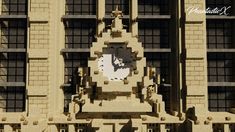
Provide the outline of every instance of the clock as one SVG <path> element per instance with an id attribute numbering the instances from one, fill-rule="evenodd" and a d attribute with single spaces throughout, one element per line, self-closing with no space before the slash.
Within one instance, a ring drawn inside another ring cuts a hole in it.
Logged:
<path id="1" fill-rule="evenodd" d="M 130 74 L 131 76 L 131 70 L 132 72 L 134 68 L 132 67 L 135 67 L 135 63 L 134 58 L 135 60 L 133 53 L 131 52 L 131 48 L 128 48 L 124 45 L 126 44 L 110 44 L 107 48 L 103 48 L 103 52 L 102 56 L 98 58 L 98 65 L 99 71 L 103 73 L 103 75 L 107 77 L 109 80 L 110 81 L 121 81 L 128 77 Z"/>
<path id="2" fill-rule="evenodd" d="M 100 93 L 129 93 L 133 92 L 133 87 L 138 87 L 138 82 L 143 82 L 144 71 L 144 67 L 146 67 L 146 60 L 143 53 L 144 53 L 142 43 L 138 41 L 138 37 L 131 33 L 126 31 L 123 27 L 122 20 L 122 12 L 117 10 L 113 12 L 114 18 L 110 27 L 107 31 L 99 33 L 96 42 L 93 42 L 90 51 L 90 57 L 88 62 L 89 72 L 90 77 L 92 83 L 96 85 L 97 88 L 96 91 L 100 91 Z"/>

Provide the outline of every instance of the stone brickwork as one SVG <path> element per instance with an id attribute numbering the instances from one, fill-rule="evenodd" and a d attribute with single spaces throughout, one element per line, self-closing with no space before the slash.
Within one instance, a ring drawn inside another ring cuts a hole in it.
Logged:
<path id="1" fill-rule="evenodd" d="M 31 0 L 30 7 L 31 5 L 30 11 L 33 12 L 48 12 L 49 10 L 49 0 Z"/>
<path id="2" fill-rule="evenodd" d="M 48 111 L 48 97 L 49 75 L 49 62 L 48 55 L 50 34 L 49 33 L 49 29 L 50 27 L 48 22 L 49 16 L 49 2 L 51 1 L 45 0 L 31 0 L 30 3 L 29 22 L 30 26 L 29 31 L 29 41 L 28 52 L 29 56 L 28 65 L 28 95 L 29 114 L 33 117 L 37 116 L 38 117 L 43 117 L 43 118 L 47 117 Z"/>
<path id="3" fill-rule="evenodd" d="M 204 49 L 205 47 L 204 43 L 205 41 L 203 37 L 204 33 L 203 24 L 197 23 L 193 24 L 186 24 L 185 27 L 185 31 L 186 37 L 185 35 L 186 41 L 186 49 Z"/>
<path id="4" fill-rule="evenodd" d="M 33 49 L 33 48 L 36 49 L 48 49 L 49 45 L 48 46 L 49 38 L 49 25 L 46 23 L 31 23 L 30 26 L 30 48 Z"/>
<path id="5" fill-rule="evenodd" d="M 49 82 L 48 81 L 49 70 L 48 67 L 48 60 L 44 59 L 31 59 L 29 62 L 29 86 L 48 86 Z"/>
<path id="6" fill-rule="evenodd" d="M 185 7 L 185 32 L 184 36 L 185 36 L 185 57 L 185 81 L 187 94 L 186 97 L 186 111 L 191 111 L 190 115 L 189 115 L 192 129 L 191 131 L 211 131 L 212 129 L 210 125 L 205 125 L 203 124 L 205 116 L 208 112 L 207 101 L 207 67 L 206 34 L 205 28 L 206 23 L 205 14 L 203 13 L 190 12 L 190 9 L 197 8 L 201 10 L 205 10 L 205 1 L 197 0 L 185 0 Z"/>
<path id="7" fill-rule="evenodd" d="M 186 62 L 186 72 L 187 70 L 186 74 L 187 78 L 186 76 L 186 85 L 189 86 L 193 85 L 200 86 L 205 86 L 205 71 L 204 62 L 205 64 L 204 60 L 188 59 Z"/>
<path id="8" fill-rule="evenodd" d="M 28 109 L 31 111 L 29 111 L 31 115 L 33 112 L 33 116 L 37 116 L 44 117 L 44 119 L 47 115 L 48 111 L 48 98 L 46 97 L 29 97 L 29 101 L 28 103 L 31 109 Z"/>
<path id="9" fill-rule="evenodd" d="M 185 10 L 186 14 L 185 18 L 186 22 L 185 25 L 185 48 L 186 58 L 185 63 L 186 67 L 185 67 L 187 94 L 186 107 L 189 108 L 193 106 L 199 109 L 202 111 L 206 112 L 207 108 L 206 107 L 207 101 L 205 97 L 207 96 L 207 82 L 206 53 L 206 43 L 205 34 L 206 36 L 205 27 L 205 14 L 189 13 L 190 6 L 191 7 L 197 7 L 202 10 L 204 9 L 205 2 L 204 1 L 196 0 L 186 0 L 185 3 Z"/>

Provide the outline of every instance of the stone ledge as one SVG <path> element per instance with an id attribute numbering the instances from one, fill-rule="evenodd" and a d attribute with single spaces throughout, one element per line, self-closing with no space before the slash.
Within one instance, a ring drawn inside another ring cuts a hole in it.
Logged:
<path id="1" fill-rule="evenodd" d="M 48 50 L 44 49 L 29 49 L 28 53 L 29 57 L 28 55 L 29 59 L 31 58 L 35 58 L 34 59 L 36 58 L 41 59 L 47 59 L 48 57 Z"/>

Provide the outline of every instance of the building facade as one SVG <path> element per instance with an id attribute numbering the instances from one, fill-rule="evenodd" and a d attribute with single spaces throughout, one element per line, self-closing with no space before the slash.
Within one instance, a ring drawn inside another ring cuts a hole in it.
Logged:
<path id="1" fill-rule="evenodd" d="M 0 50 L 0 132 L 81 132 L 86 131 L 91 132 L 95 131 L 106 132 L 127 132 L 131 131 L 146 132 L 196 132 L 200 131 L 229 132 L 235 131 L 235 74 L 234 70 L 235 64 L 235 49 L 233 45 L 234 39 L 233 34 L 235 30 L 234 1 L 230 0 L 0 0 L 1 9 L 0 18 L 1 41 Z M 208 7 L 212 9 L 216 8 L 220 9 L 210 13 L 200 12 Z"/>

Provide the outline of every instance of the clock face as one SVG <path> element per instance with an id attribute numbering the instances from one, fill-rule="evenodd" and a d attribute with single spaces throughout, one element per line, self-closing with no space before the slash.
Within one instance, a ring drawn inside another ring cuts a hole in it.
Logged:
<path id="1" fill-rule="evenodd" d="M 123 47 L 122 45 L 115 44 L 115 45 L 107 47 L 108 48 L 103 48 L 103 52 L 102 56 L 98 59 L 98 63 L 99 71 L 103 72 L 103 75 L 107 77 L 111 81 L 119 81 L 123 80 L 128 76 L 130 75 L 135 63 L 133 60 L 133 56 L 130 48 Z"/>

